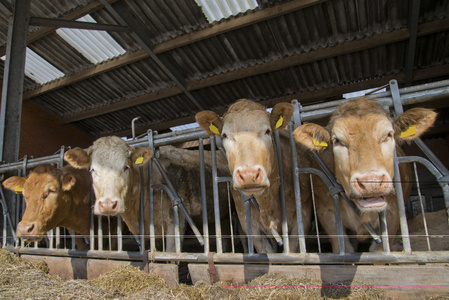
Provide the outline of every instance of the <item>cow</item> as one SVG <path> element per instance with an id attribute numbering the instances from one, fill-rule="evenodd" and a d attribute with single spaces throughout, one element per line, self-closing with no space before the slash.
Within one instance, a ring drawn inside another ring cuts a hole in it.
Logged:
<path id="1" fill-rule="evenodd" d="M 407 199 L 411 188 L 411 171 L 409 165 L 400 164 L 400 170 L 401 178 L 394 178 L 394 149 L 400 157 L 403 153 L 399 146 L 404 142 L 409 142 L 423 133 L 434 123 L 437 114 L 430 109 L 420 108 L 412 108 L 394 119 L 390 115 L 377 101 L 361 97 L 349 101 L 339 107 L 332 115 L 326 128 L 310 123 L 299 126 L 294 132 L 295 139 L 309 149 L 318 151 L 327 165 L 331 167 L 332 172 L 348 197 L 361 212 L 359 219 L 349 204 L 340 197 L 340 208 L 342 221 L 345 232 L 345 250 L 349 253 L 357 250 L 358 241 L 366 241 L 369 235 L 362 223 L 369 223 L 378 233 L 380 229 L 378 212 L 386 211 L 387 227 L 390 235 L 395 235 L 399 227 L 398 205 L 395 194 L 394 180 L 401 180 L 404 198 Z M 316 205 L 318 218 L 324 230 L 330 237 L 333 252 L 338 252 L 338 246 L 332 198 L 325 189 L 316 189 L 328 195 L 319 195 Z M 371 242 L 370 251 L 381 251 L 382 245 Z M 349 233 L 357 235 L 357 241 L 352 245 L 348 238 Z"/>
<path id="2" fill-rule="evenodd" d="M 81 235 L 89 236 L 90 230 L 90 201 L 91 189 L 90 174 L 84 170 L 78 170 L 68 166 L 59 169 L 49 164 L 38 165 L 29 175 L 28 178 L 13 176 L 7 179 L 3 183 L 4 187 L 13 191 L 22 192 L 26 204 L 26 208 L 23 216 L 16 229 L 18 236 L 29 242 L 34 241 L 39 241 L 45 236 L 47 232 L 57 227 L 62 227 L 72 230 Z M 87 249 L 83 239 L 76 239 L 77 249 Z"/>
<path id="3" fill-rule="evenodd" d="M 115 215 L 120 214 L 132 233 L 136 235 L 140 235 L 140 209 L 139 205 L 140 195 L 142 189 L 144 200 L 144 235 L 150 235 L 150 220 L 148 164 L 153 155 L 152 151 L 145 147 L 133 148 L 120 138 L 115 136 L 98 138 L 86 152 L 80 148 L 75 148 L 66 152 L 64 158 L 71 165 L 77 168 L 90 169 L 96 201 L 94 208 L 95 215 Z M 202 215 L 201 192 L 199 172 L 200 166 L 199 151 L 183 149 L 170 146 L 163 146 L 158 149 L 158 160 L 180 198 L 184 200 L 183 204 L 191 217 L 198 217 Z M 166 251 L 175 252 L 175 222 L 172 203 L 167 193 L 162 193 L 162 201 L 158 199 L 161 192 L 161 185 L 166 183 L 155 163 L 153 163 L 154 205 L 153 203 L 155 233 L 158 238 L 164 232 L 167 238 Z M 210 152 L 205 151 L 206 182 L 211 183 L 211 156 Z M 218 176 L 225 176 L 228 172 L 225 163 L 220 163 L 220 160 L 224 161 L 224 157 L 217 155 L 218 165 Z M 185 230 L 185 218 L 179 209 L 179 228 L 181 236 Z M 210 201 L 207 208 L 209 220 L 212 224 L 213 215 L 213 205 Z M 225 201 L 219 209 L 224 217 L 228 213 Z M 212 191 L 208 189 L 207 200 L 213 200 Z M 220 189 L 223 199 L 226 192 L 226 187 Z M 142 167 L 143 180 L 140 179 L 139 167 Z"/>
<path id="4" fill-rule="evenodd" d="M 297 220 L 293 178 L 293 167 L 291 161 L 290 141 L 285 129 L 290 120 L 293 113 L 293 106 L 288 103 L 279 103 L 274 106 L 271 113 L 267 112 L 266 107 L 249 99 L 240 99 L 229 107 L 223 118 L 213 111 L 203 111 L 196 114 L 196 122 L 210 135 L 220 135 L 227 157 L 228 164 L 232 178 L 234 202 L 240 223 L 244 232 L 248 233 L 246 221 L 245 206 L 240 191 L 245 195 L 254 197 L 259 208 L 251 204 L 251 227 L 254 238 L 254 245 L 258 253 L 270 253 L 278 251 L 274 239 L 276 235 L 282 233 L 282 224 L 280 190 L 280 179 L 278 161 L 275 148 L 273 132 L 279 130 L 280 134 L 283 175 L 285 195 L 288 232 L 291 236 L 289 241 L 290 251 L 297 252 L 299 247 L 298 238 L 298 224 Z M 304 232 L 308 232 L 311 216 L 311 199 L 309 182 L 307 176 L 300 179 L 302 213 Z M 303 149 L 298 149 L 299 167 L 307 167 L 310 162 L 302 156 Z"/>

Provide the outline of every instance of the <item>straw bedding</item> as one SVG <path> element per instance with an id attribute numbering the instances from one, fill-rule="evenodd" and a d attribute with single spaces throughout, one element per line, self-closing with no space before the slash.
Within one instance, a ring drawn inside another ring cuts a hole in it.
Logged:
<path id="1" fill-rule="evenodd" d="M 135 267 L 127 265 L 112 270 L 93 280 L 74 280 L 64 281 L 57 277 L 49 275 L 45 264 L 33 264 L 18 257 L 7 251 L 0 249 L 0 299 L 156 299 L 160 300 L 173 299 L 240 299 L 244 300 L 259 299 L 386 299 L 381 290 L 365 286 L 361 287 L 352 281 L 352 285 L 342 283 L 338 285 L 326 285 L 321 282 L 304 279 L 290 278 L 277 275 L 263 275 L 243 286 L 235 286 L 228 282 L 219 282 L 211 285 L 204 282 L 198 282 L 194 285 L 181 284 L 174 288 L 169 288 L 161 278 L 153 274 L 148 274 Z"/>

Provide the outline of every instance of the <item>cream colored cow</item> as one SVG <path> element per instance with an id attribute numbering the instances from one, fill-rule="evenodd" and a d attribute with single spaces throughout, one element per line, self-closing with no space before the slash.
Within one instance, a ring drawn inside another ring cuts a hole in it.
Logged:
<path id="1" fill-rule="evenodd" d="M 248 234 L 244 203 L 241 196 L 237 190 L 241 190 L 245 195 L 253 195 L 260 208 L 260 213 L 253 204 L 251 206 L 252 232 L 254 236 L 254 244 L 258 253 L 276 252 L 276 247 L 273 242 L 273 238 L 277 233 L 282 234 L 281 215 L 281 205 L 279 192 L 280 182 L 278 163 L 273 138 L 273 131 L 284 129 L 292 117 L 293 107 L 290 103 L 278 103 L 269 114 L 264 106 L 243 98 L 232 105 L 222 119 L 213 111 L 202 111 L 196 115 L 196 119 L 200 126 L 210 135 L 221 135 L 223 146 L 226 152 L 234 190 L 233 195 L 236 209 L 242 228 Z M 293 236 L 290 241 L 290 251 L 298 251 L 298 232 L 296 208 L 293 186 L 293 168 L 291 161 L 290 143 L 286 134 L 281 134 L 281 149 L 284 185 L 286 198 L 286 207 L 288 226 L 288 233 Z M 306 175 L 301 181 L 301 196 L 304 231 L 308 231 L 311 215 L 310 187 Z M 298 157 L 301 166 L 305 166 L 309 163 L 301 155 L 301 149 L 298 149 Z"/>
<path id="2" fill-rule="evenodd" d="M 399 227 L 398 205 L 395 194 L 394 180 L 401 180 L 405 200 L 408 196 L 411 188 L 410 182 L 411 174 L 409 166 L 400 163 L 401 178 L 394 178 L 394 149 L 402 156 L 399 144 L 405 141 L 410 141 L 425 132 L 435 121 L 436 113 L 428 109 L 420 108 L 412 108 L 393 120 L 388 112 L 375 101 L 363 97 L 352 100 L 341 106 L 333 113 L 327 128 L 311 123 L 300 126 L 294 132 L 295 139 L 300 143 L 313 150 L 322 151 L 321 155 L 328 166 L 332 167 L 337 180 L 342 186 L 347 195 L 361 211 L 360 220 L 346 202 L 340 198 L 340 206 L 343 225 L 347 232 L 355 235 L 358 240 L 364 240 L 369 236 L 367 231 L 361 222 L 368 223 L 379 233 L 379 212 L 386 210 L 388 230 L 390 235 L 395 235 Z M 317 214 L 320 222 L 331 240 L 333 251 L 338 253 L 338 248 L 332 198 L 323 194 L 317 201 Z M 347 252 L 352 252 L 356 250 L 345 236 L 345 247 Z M 372 243 L 370 250 L 380 250 L 382 246 Z M 325 188 L 316 190 L 322 191 L 326 192 Z"/>

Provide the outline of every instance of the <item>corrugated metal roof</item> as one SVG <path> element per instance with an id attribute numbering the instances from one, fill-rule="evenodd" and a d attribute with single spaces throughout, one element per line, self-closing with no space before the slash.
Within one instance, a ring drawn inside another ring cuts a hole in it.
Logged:
<path id="1" fill-rule="evenodd" d="M 108 66 L 105 71 L 84 77 L 70 84 L 32 97 L 32 101 L 64 120 L 69 119 L 71 123 L 92 136 L 112 134 L 130 129 L 132 119 L 140 115 L 139 130 L 147 128 L 167 129 L 182 122 L 190 123 L 199 109 L 193 102 L 192 97 L 204 109 L 217 110 L 224 109 L 239 98 L 248 98 L 269 103 L 295 97 L 304 105 L 337 97 L 358 87 L 367 88 L 364 83 L 378 78 L 388 80 L 394 76 L 404 83 L 410 39 L 410 1 L 396 0 L 316 1 L 303 8 L 296 8 L 302 1 L 281 1 L 259 0 L 257 8 L 210 23 L 195 0 L 177 1 L 136 0 L 132 1 L 119 0 L 111 4 L 112 8 L 121 8 L 113 12 L 101 6 L 97 7 L 98 2 L 67 0 L 59 6 L 53 1 L 43 0 L 41 5 L 33 2 L 32 15 L 40 17 L 61 17 L 91 6 L 98 8 L 88 10 L 91 17 L 100 24 L 124 25 L 117 16 L 124 12 L 132 17 L 135 26 L 145 38 L 147 45 L 173 74 L 167 74 L 144 50 L 143 46 L 132 32 L 109 32 L 110 36 L 127 52 L 120 59 L 140 55 L 140 59 L 117 65 L 117 58 L 96 66 Z M 449 77 L 449 68 L 443 69 L 449 62 L 449 0 L 433 2 L 421 1 L 418 23 L 419 27 L 413 69 L 414 82 L 440 80 Z M 69 79 L 94 68 L 95 64 L 88 60 L 56 33 L 52 33 L 28 44 L 30 48 L 63 72 Z M 38 86 L 28 78 L 24 84 L 25 92 L 32 92 Z M 220 5 L 231 6 L 242 1 L 222 0 Z M 4 15 L 0 20 L 0 28 L 7 28 L 6 19 Z M 171 42 L 183 42 L 167 49 Z M 6 40 L 0 35 L 3 47 Z M 260 21 L 244 23 L 249 19 Z M 239 26 L 232 25 L 238 20 Z M 31 33 L 39 29 L 31 28 Z M 444 67 L 437 70 L 429 68 Z M 276 13 L 285 9 L 284 13 Z"/>

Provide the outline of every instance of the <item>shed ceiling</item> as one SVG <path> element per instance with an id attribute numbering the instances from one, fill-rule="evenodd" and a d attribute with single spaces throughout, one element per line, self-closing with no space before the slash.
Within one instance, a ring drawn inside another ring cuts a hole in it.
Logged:
<path id="1" fill-rule="evenodd" d="M 131 135 L 131 119 L 140 116 L 135 126 L 138 134 L 150 129 L 163 132 L 174 126 L 194 122 L 194 115 L 201 110 L 223 111 L 237 99 L 248 98 L 258 101 L 269 107 L 278 102 L 298 99 L 303 106 L 341 98 L 344 93 L 380 86 L 395 78 L 401 86 L 420 84 L 449 78 L 449 0 L 422 1 L 408 0 L 305 0 L 283 1 L 257 0 L 257 8 L 210 23 L 196 0 L 179 1 L 175 0 L 103 0 L 99 1 L 77 0 L 32 0 L 28 44 L 29 48 L 66 75 L 43 85 L 28 77 L 25 79 L 23 100 L 34 102 L 66 124 L 70 123 L 92 137 L 108 135 Z M 58 27 L 83 27 L 67 21 L 74 21 L 89 14 L 99 26 L 104 26 L 109 34 L 126 52 L 114 58 L 94 64 L 57 33 Z M 13 1 L 1 0 L 0 5 L 0 56 L 5 56 L 9 14 L 13 11 Z M 242 1 L 222 1 L 231 5 Z M 2 70 L 5 62 L 0 61 Z"/>

